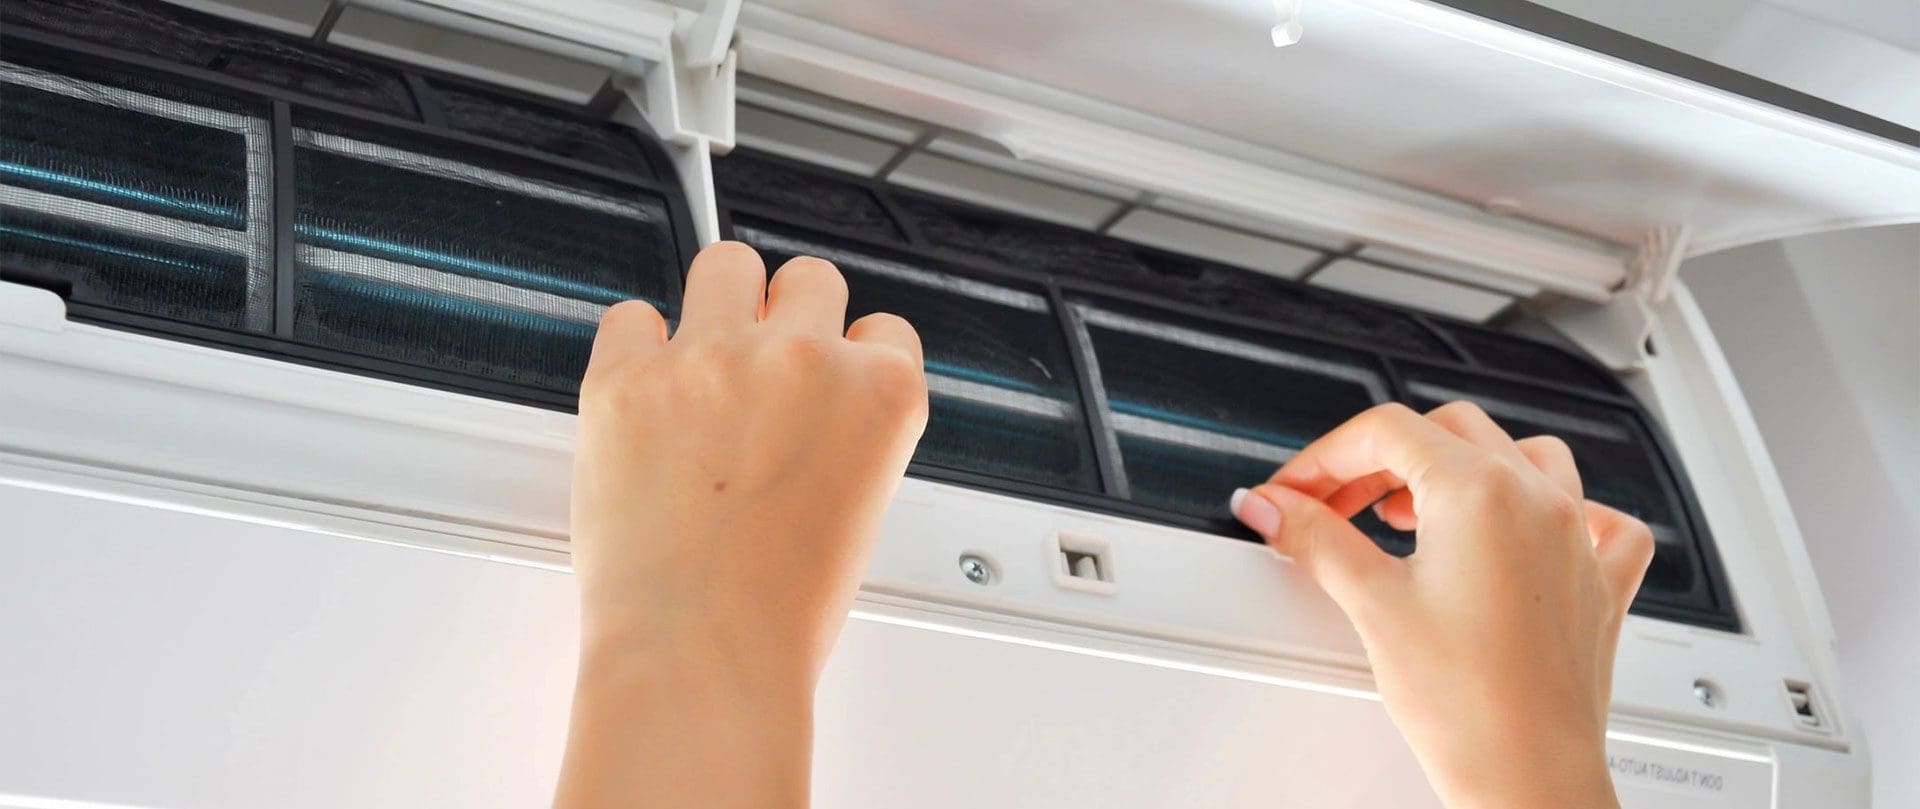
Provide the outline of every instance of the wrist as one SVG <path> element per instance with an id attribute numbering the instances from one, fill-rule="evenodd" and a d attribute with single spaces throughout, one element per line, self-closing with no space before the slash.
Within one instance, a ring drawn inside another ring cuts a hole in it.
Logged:
<path id="1" fill-rule="evenodd" d="M 1567 809 L 1619 809 L 1603 743 L 1574 742 L 1562 744 L 1515 744 L 1487 752 L 1477 761 L 1459 761 L 1443 772 L 1429 772 L 1429 777 L 1447 809 L 1526 809 L 1549 806 Z"/>
<path id="2" fill-rule="evenodd" d="M 810 705 L 817 678 L 800 656 L 776 648 L 768 639 L 732 637 L 724 627 L 696 621 L 635 623 L 609 620 L 583 620 L 579 666 L 580 688 L 601 684 L 617 687 L 649 687 L 687 694 L 747 701 Z"/>
<path id="3" fill-rule="evenodd" d="M 775 673 L 758 661 L 744 661 L 724 653 L 722 647 L 699 635 L 588 635 L 583 638 L 564 773 L 555 806 L 579 809 L 638 805 L 724 807 L 804 807 L 808 793 L 813 715 L 812 682 L 806 678 Z"/>

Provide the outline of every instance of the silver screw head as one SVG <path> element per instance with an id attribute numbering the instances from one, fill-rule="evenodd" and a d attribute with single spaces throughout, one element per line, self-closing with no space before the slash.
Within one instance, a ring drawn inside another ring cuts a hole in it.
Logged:
<path id="1" fill-rule="evenodd" d="M 966 555 L 961 557 L 959 564 L 963 575 L 970 581 L 977 584 L 986 584 L 991 576 L 991 570 L 984 560 L 977 556 L 971 555 Z"/>
<path id="2" fill-rule="evenodd" d="M 1693 693 L 1697 700 L 1704 706 L 1710 708 L 1715 706 L 1717 698 L 1714 688 L 1709 684 L 1703 681 L 1696 681 L 1693 686 Z"/>

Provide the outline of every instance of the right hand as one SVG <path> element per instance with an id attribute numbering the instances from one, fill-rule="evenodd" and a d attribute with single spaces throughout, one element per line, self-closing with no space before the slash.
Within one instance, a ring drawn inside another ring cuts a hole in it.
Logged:
<path id="1" fill-rule="evenodd" d="M 1617 807 L 1604 749 L 1614 656 L 1621 624 L 1653 553 L 1648 527 L 1619 511 L 1583 500 L 1582 485 L 1567 444 L 1549 436 L 1514 441 L 1477 406 L 1457 401 L 1424 416 L 1397 403 L 1374 407 L 1311 444 L 1277 471 L 1268 482 L 1234 498 L 1236 515 L 1309 573 L 1350 617 L 1366 649 L 1382 700 L 1447 807 Z M 1416 531 L 1417 553 L 1403 560 L 1384 553 L 1349 522 L 1350 516 L 1378 501 L 1377 512 L 1397 528 Z"/>

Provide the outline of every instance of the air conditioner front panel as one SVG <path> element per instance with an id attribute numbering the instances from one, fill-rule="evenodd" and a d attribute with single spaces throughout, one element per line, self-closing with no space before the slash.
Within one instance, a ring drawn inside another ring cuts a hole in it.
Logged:
<path id="1" fill-rule="evenodd" d="M 1351 0 L 1301 4 L 1302 40 L 1275 49 L 1267 32 L 1276 23 L 1271 5 L 1197 2 L 1104 5 L 774 0 L 747 8 L 742 21 L 744 69 L 879 107 L 935 113 L 934 99 L 885 90 L 884 72 L 854 66 L 863 60 L 1036 105 L 1046 111 L 973 118 L 983 134 L 1015 146 L 1050 137 L 1052 113 L 1098 122 L 1318 176 L 1344 172 L 1499 209 L 1618 244 L 1636 244 L 1645 232 L 1683 222 L 1692 225 L 1701 251 L 1816 229 L 1920 219 L 1920 134 L 1565 17 L 1539 23 L 1579 39 L 1571 46 L 1514 27 L 1549 13 L 1508 4 Z M 1129 167 L 1119 154 L 1093 156 L 1114 161 L 1109 178 L 1144 177 L 1154 166 Z M 969 130 L 962 94 L 955 93 L 943 124 Z M 813 63 L 791 42 L 818 45 L 845 55 Z M 1699 78 L 1676 78 L 1629 60 L 1634 56 Z M 1178 194 L 1206 202 L 1206 189 L 1195 187 Z"/>

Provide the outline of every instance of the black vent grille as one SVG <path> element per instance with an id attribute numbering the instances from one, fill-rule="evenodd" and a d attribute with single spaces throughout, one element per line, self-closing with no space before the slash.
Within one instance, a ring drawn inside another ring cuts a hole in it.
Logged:
<path id="1" fill-rule="evenodd" d="M 882 251 L 839 248 L 794 231 L 736 219 L 736 235 L 760 249 L 771 268 L 801 253 L 829 258 L 846 274 L 850 291 L 849 320 L 880 310 L 907 318 L 921 335 L 929 376 L 930 420 L 915 457 L 918 463 L 1064 489 L 1094 491 L 1098 485 L 1077 384 L 1063 333 L 1045 291 L 1021 285 L 1004 285 L 958 275 L 936 263 L 884 255 Z"/>
<path id="2" fill-rule="evenodd" d="M 1646 522 L 1653 529 L 1657 550 L 1642 587 L 1640 602 L 1711 613 L 1726 601 L 1708 572 L 1719 568 L 1703 523 L 1693 513 L 1651 430 L 1632 409 L 1593 402 L 1536 387 L 1433 369 L 1410 367 L 1403 369 L 1414 406 L 1425 408 L 1460 398 L 1478 403 L 1515 439 L 1550 433 L 1564 439 L 1573 451 L 1588 498 L 1624 511 Z"/>
<path id="3" fill-rule="evenodd" d="M 1476 328 L 1448 325 L 1442 327 L 1455 342 L 1477 362 L 1488 367 L 1535 379 L 1598 392 L 1618 395 L 1623 390 L 1618 380 L 1589 360 L 1553 346 Z"/>
<path id="4" fill-rule="evenodd" d="M 6 22 L 129 52 L 156 57 L 188 67 L 205 69 L 372 110 L 407 116 L 415 114 L 411 96 L 399 72 L 295 38 L 247 26 L 154 0 L 8 0 L 4 13 Z"/>
<path id="5" fill-rule="evenodd" d="M 414 81 L 386 63 L 149 0 L 0 0 L 0 223 L 0 277 L 52 289 L 67 298 L 72 316 L 319 364 L 557 407 L 571 407 L 601 311 L 622 299 L 647 299 L 672 317 L 692 236 L 685 204 L 657 144 L 604 120 L 439 79 Z M 420 119 L 413 92 L 432 97 L 436 124 Z"/>
<path id="6" fill-rule="evenodd" d="M 1084 302 L 1076 306 L 1076 315 L 1087 336 L 1133 501 L 1224 524 L 1232 523 L 1224 493 L 1264 480 L 1299 449 L 1356 413 L 1392 397 L 1385 376 L 1369 356 L 1267 334 L 1252 334 L 1105 302 Z"/>
<path id="7" fill-rule="evenodd" d="M 485 379 L 561 392 L 575 391 L 599 316 L 606 306 L 628 299 L 645 299 L 673 317 L 675 284 L 661 269 L 678 266 L 666 201 L 653 193 L 604 187 L 584 179 L 564 185 L 441 157 L 413 143 L 412 150 L 300 127 L 294 131 L 299 293 L 293 330 L 303 340 L 384 359 L 430 366 Z"/>
<path id="8" fill-rule="evenodd" d="M 714 161 L 716 193 L 725 194 L 732 203 L 779 214 L 785 218 L 827 228 L 848 231 L 867 238 L 897 243 L 904 241 L 901 231 L 884 209 L 875 193 L 859 185 L 818 176 L 779 162 L 741 153 Z"/>
<path id="9" fill-rule="evenodd" d="M 543 153 L 575 160 L 624 173 L 655 177 L 647 155 L 633 129 L 555 109 L 550 106 L 437 82 L 431 83 L 439 109 L 450 128 L 530 148 Z"/>
<path id="10" fill-rule="evenodd" d="M 1641 409 L 1608 373 L 1584 358 L 1545 344 L 1434 318 L 1235 267 L 926 194 L 769 155 L 740 150 L 715 161 L 716 193 L 734 236 L 763 248 L 772 263 L 802 251 L 835 260 L 848 275 L 856 313 L 878 307 L 901 313 L 920 328 L 927 346 L 934 418 L 918 458 L 920 474 L 968 473 L 958 481 L 1245 539 L 1255 538 L 1231 519 L 1226 502 L 1233 489 L 1262 482 L 1299 448 L 1364 408 L 1391 399 L 1426 409 L 1455 398 L 1477 399 L 1519 435 L 1555 432 L 1574 445 L 1593 497 L 1639 515 L 1654 526 L 1659 548 L 1636 612 L 1709 626 L 1738 629 L 1708 535 L 1678 470 Z M 862 269 L 862 255 L 884 255 L 907 265 L 983 275 L 1004 286 L 1046 289 L 1056 302 L 1043 318 L 1020 322 L 979 321 L 958 295 L 926 289 L 903 295 Z M 1047 423 L 1000 408 L 966 410 L 940 397 L 936 382 L 954 366 L 986 373 L 1005 388 L 1077 373 L 1081 396 L 1050 394 L 1085 413 Z M 1363 509 L 1352 521 L 1385 551 L 1402 556 L 1417 552 L 1414 539 Z M 1059 361 L 1008 342 L 1049 328 L 1068 335 L 1069 352 Z M 1042 423 L 1068 426 L 1089 440 L 1037 428 Z"/>

